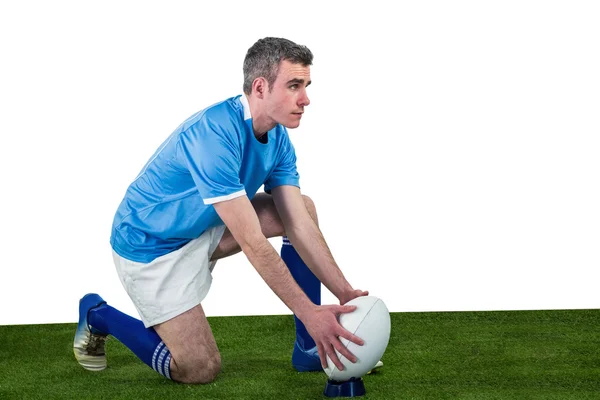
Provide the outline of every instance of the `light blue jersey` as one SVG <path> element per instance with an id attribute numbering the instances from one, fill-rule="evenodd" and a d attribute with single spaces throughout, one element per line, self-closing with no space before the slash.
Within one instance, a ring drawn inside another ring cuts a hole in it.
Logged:
<path id="1" fill-rule="evenodd" d="M 249 106 L 246 97 L 242 94 L 211 106 L 190 117 L 171 134 L 150 159 L 127 190 L 114 218 L 110 242 L 115 252 L 129 260 L 145 263 L 182 247 L 191 240 L 200 236 L 206 229 L 223 224 L 212 204 L 245 195 L 252 199 L 263 184 L 266 192 L 277 186 L 286 185 L 299 186 L 295 152 L 285 127 L 278 125 L 268 132 L 268 143 L 262 143 L 254 137 Z"/>

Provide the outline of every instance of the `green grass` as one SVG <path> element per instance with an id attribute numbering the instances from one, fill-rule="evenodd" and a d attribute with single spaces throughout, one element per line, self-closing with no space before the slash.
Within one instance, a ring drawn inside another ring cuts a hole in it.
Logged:
<path id="1" fill-rule="evenodd" d="M 468 312 L 440 313 L 392 313 L 392 334 L 381 371 L 364 378 L 367 394 L 366 399 L 600 399 L 600 310 L 561 310 L 551 311 Z M 112 339 L 107 343 L 108 369 L 94 373 L 83 370 L 74 359 L 71 348 L 75 324 L 0 326 L 0 399 L 241 399 L 323 399 L 322 393 L 326 380 L 324 373 L 296 373 L 289 363 L 294 337 L 292 316 L 268 316 L 264 317 L 209 317 L 223 360 L 222 372 L 213 384 L 198 386 L 177 384 L 163 378 L 146 366 L 116 340 Z"/>

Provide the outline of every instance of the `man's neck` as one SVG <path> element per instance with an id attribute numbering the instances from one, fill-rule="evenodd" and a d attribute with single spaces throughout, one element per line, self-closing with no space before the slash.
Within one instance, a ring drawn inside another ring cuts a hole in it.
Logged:
<path id="1" fill-rule="evenodd" d="M 250 110 L 252 117 L 252 123 L 253 127 L 254 135 L 258 138 L 262 136 L 267 132 L 275 127 L 276 123 L 266 115 L 264 111 L 261 106 L 260 100 L 251 95 L 249 96 L 243 95 L 247 97 Z"/>

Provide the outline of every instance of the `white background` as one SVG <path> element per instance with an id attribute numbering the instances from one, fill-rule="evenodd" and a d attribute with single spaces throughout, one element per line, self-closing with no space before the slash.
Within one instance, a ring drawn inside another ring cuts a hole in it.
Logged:
<path id="1" fill-rule="evenodd" d="M 280 36 L 308 46 L 315 56 L 309 93 L 312 101 L 299 129 L 290 132 L 297 151 L 302 188 L 317 204 L 323 231 L 338 262 L 351 284 L 383 299 L 392 312 L 421 311 L 595 308 L 600 305 L 598 286 L 600 259 L 600 15 L 597 1 L 556 1 L 288 2 L 263 0 L 232 2 L 72 1 L 3 2 L 0 6 L 1 259 L 0 324 L 76 322 L 78 298 L 90 291 L 98 292 L 114 306 L 137 316 L 114 271 L 109 243 L 112 218 L 126 188 L 162 140 L 187 117 L 204 107 L 242 92 L 242 62 L 246 51 L 259 37 Z M 289 313 L 241 254 L 217 263 L 212 290 L 204 303 L 208 316 Z M 325 290 L 325 303 L 336 300 Z"/>

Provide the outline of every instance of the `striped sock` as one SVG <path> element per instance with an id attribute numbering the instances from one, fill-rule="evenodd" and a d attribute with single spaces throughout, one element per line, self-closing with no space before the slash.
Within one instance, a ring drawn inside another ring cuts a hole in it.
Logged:
<path id="1" fill-rule="evenodd" d="M 170 367 L 171 353 L 154 329 L 145 327 L 143 322 L 128 315 L 106 304 L 91 310 L 88 314 L 88 323 L 98 331 L 112 335 L 133 352 L 139 359 L 162 375 L 170 379 Z"/>
<path id="2" fill-rule="evenodd" d="M 165 344 L 161 341 L 156 348 L 152 357 L 151 367 L 160 374 L 169 379 L 171 379 L 170 372 L 170 368 L 171 354 Z"/>

